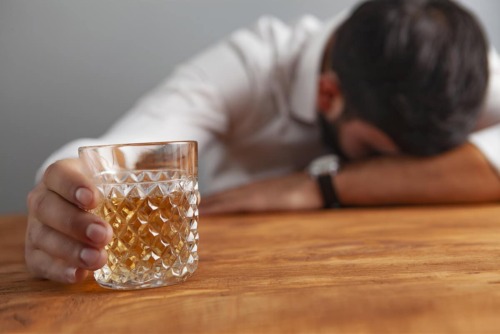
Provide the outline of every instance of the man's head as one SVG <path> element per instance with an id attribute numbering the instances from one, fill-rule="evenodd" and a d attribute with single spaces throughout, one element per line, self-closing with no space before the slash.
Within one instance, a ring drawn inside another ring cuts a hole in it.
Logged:
<path id="1" fill-rule="evenodd" d="M 471 14 L 453 1 L 441 0 L 375 0 L 362 3 L 335 32 L 325 54 L 323 74 L 320 80 L 320 97 L 322 89 L 329 92 L 332 98 L 330 103 L 318 102 L 319 108 L 331 113 L 342 112 L 339 122 L 345 122 L 351 119 L 362 120 L 386 134 L 402 152 L 419 155 L 431 155 L 445 151 L 463 143 L 474 126 L 486 92 L 488 77 L 487 43 L 480 25 Z"/>

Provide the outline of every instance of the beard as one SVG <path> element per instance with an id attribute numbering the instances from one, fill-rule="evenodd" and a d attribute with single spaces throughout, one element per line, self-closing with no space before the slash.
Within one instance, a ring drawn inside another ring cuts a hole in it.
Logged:
<path id="1" fill-rule="evenodd" d="M 345 161 L 349 160 L 349 159 L 345 152 L 340 144 L 339 125 L 341 117 L 333 122 L 327 120 L 323 114 L 319 111 L 319 119 L 321 134 L 321 139 L 325 146 L 327 147 L 328 151 L 339 156 L 341 160 Z"/>

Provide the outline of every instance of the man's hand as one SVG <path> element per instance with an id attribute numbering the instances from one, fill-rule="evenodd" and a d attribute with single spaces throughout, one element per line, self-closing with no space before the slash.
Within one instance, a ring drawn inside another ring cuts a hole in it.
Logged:
<path id="1" fill-rule="evenodd" d="M 264 180 L 247 185 L 225 191 L 220 193 L 202 198 L 200 208 L 201 214 L 229 213 L 234 212 L 282 211 L 319 209 L 323 206 L 318 184 L 305 173 L 296 173 L 282 177 Z"/>
<path id="2" fill-rule="evenodd" d="M 28 269 L 36 276 L 66 283 L 73 283 L 81 281 L 87 276 L 87 270 L 96 270 L 105 264 L 107 256 L 103 248 L 112 238 L 112 228 L 96 216 L 86 211 L 96 207 L 99 194 L 92 182 L 85 174 L 80 160 L 76 159 L 60 160 L 48 167 L 41 181 L 28 195 L 28 224 L 25 243 L 25 258 Z"/>

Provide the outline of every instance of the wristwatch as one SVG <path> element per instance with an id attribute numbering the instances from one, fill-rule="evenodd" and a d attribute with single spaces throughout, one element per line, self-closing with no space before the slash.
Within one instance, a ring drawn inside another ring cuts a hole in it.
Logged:
<path id="1" fill-rule="evenodd" d="M 341 204 L 336 192 L 333 181 L 333 176 L 337 174 L 340 169 L 340 160 L 338 156 L 332 154 L 315 158 L 309 165 L 307 169 L 309 175 L 317 180 L 323 199 L 323 206 L 325 209 L 332 208 L 340 208 Z"/>

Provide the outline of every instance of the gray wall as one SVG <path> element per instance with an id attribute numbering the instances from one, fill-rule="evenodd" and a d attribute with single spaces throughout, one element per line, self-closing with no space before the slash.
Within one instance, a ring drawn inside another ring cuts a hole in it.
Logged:
<path id="1" fill-rule="evenodd" d="M 323 19 L 357 0 L 333 1 L 329 0 L 67 0 L 0 0 L 0 200 L 0 213 L 25 212 L 25 196 L 33 185 L 35 171 L 49 154 L 69 140 L 81 137 L 98 136 L 118 117 L 130 108 L 139 97 L 160 82 L 177 64 L 240 26 L 251 24 L 260 14 L 273 14 L 285 20 L 291 20 L 303 13 L 311 13 Z M 500 46 L 500 24 L 496 17 L 500 11 L 500 1 L 493 0 L 462 1 L 475 11 L 482 20 L 494 45 Z"/>

